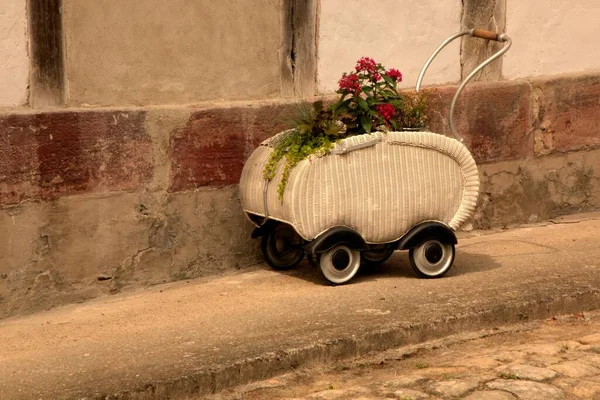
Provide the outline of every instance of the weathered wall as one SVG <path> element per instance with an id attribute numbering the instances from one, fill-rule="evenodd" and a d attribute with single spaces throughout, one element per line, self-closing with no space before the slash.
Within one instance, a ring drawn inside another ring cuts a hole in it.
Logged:
<path id="1" fill-rule="evenodd" d="M 507 55 L 504 64 L 504 76 L 510 79 L 533 76 L 582 71 L 590 69 L 600 69 L 600 44 L 598 40 L 600 15 L 600 2 L 593 0 L 565 1 L 556 0 L 530 0 L 526 1 L 507 1 L 507 30 L 514 39 L 514 46 Z"/>
<path id="2" fill-rule="evenodd" d="M 470 86 L 458 102 L 456 124 L 481 169 L 481 197 L 473 225 L 479 228 L 548 219 L 561 214 L 600 208 L 600 80 L 597 42 L 599 6 L 590 0 L 564 6 L 562 2 L 482 0 L 408 2 L 387 0 L 367 5 L 356 0 L 258 0 L 254 2 L 176 0 L 143 2 L 107 0 L 83 3 L 71 0 L 59 0 L 29 1 L 30 31 L 26 29 L 25 0 L 0 0 L 0 56 L 0 107 L 20 107 L 0 113 L 0 318 L 136 287 L 243 268 L 261 259 L 237 199 L 236 186 L 246 157 L 264 139 L 284 129 L 298 105 L 281 97 L 306 97 L 333 92 L 342 72 L 351 70 L 359 56 L 369 56 L 404 73 L 405 87 L 413 85 L 424 61 L 441 41 L 465 24 L 509 32 L 515 45 L 504 60 L 495 63 Z M 432 66 L 424 83 L 456 82 L 498 46 L 467 37 L 444 51 Z M 430 129 L 448 135 L 447 110 L 456 86 L 440 86 L 431 96 L 434 110 Z M 577 71 L 564 76 L 536 76 Z"/>
<path id="3" fill-rule="evenodd" d="M 244 161 L 259 142 L 281 130 L 298 105 L 292 102 L 272 101 L 218 106 L 91 110 L 79 109 L 57 112 L 25 112 L 0 116 L 0 128 L 5 134 L 0 149 L 0 318 L 139 286 L 190 278 L 247 267 L 260 260 L 256 241 L 249 239 L 251 226 L 241 211 L 236 188 Z M 549 219 L 560 214 L 600 209 L 600 114 L 597 110 L 600 97 L 600 75 L 476 84 L 468 89 L 457 108 L 457 126 L 480 167 L 482 185 L 479 207 L 472 224 L 479 228 Z M 457 87 L 441 87 L 430 94 L 436 110 L 430 127 L 435 131 L 448 134 L 446 117 L 448 102 Z"/>
<path id="4" fill-rule="evenodd" d="M 0 241 L 0 317 L 46 309 L 59 304 L 75 302 L 131 288 L 193 278 L 247 267 L 259 261 L 256 245 L 250 239 L 250 224 L 243 216 L 234 187 L 220 190 L 209 189 L 168 195 L 149 192 L 98 194 L 64 197 L 48 202 L 36 202 L 0 209 L 0 224 L 3 228 Z"/>
<path id="5" fill-rule="evenodd" d="M 187 107 L 130 110 L 118 109 L 7 113 L 0 116 L 0 129 L 4 134 L 0 144 L 0 306 L 0 318 L 120 291 L 127 288 L 192 278 L 246 267 L 259 261 L 257 243 L 249 238 L 251 226 L 241 210 L 236 186 L 245 158 L 264 139 L 281 130 L 295 108 L 292 103 L 274 104 L 255 103 L 230 107 L 200 109 Z"/>
<path id="6" fill-rule="evenodd" d="M 477 228 L 545 220 L 563 214 L 600 209 L 600 74 L 591 74 L 496 83 L 480 83 L 470 86 L 457 105 L 456 124 L 457 130 L 464 138 L 480 168 L 481 183 L 479 205 L 473 224 Z M 446 117 L 448 109 L 447 105 L 454 91 L 448 88 L 441 88 L 431 97 L 437 109 L 431 125 L 433 131 L 449 134 Z"/>
<path id="7" fill-rule="evenodd" d="M 506 0 L 463 0 L 463 8 L 461 25 L 462 29 L 473 28 L 487 29 L 496 32 L 506 32 Z M 503 44 L 497 42 L 484 40 L 464 35 L 461 39 L 461 78 L 464 79 L 482 62 L 503 47 Z M 497 80 L 502 77 L 503 59 L 498 59 L 477 74 L 474 79 L 483 81 L 488 80 Z"/>
<path id="8" fill-rule="evenodd" d="M 386 0 L 366 3 L 358 0 L 327 0 L 321 2 L 320 15 L 318 76 L 319 90 L 324 93 L 334 91 L 343 72 L 348 72 L 354 68 L 356 61 L 363 56 L 371 57 L 389 68 L 396 68 L 403 72 L 404 79 L 403 86 L 414 86 L 421 68 L 431 53 L 446 37 L 460 29 L 461 1 L 455 0 L 442 2 L 430 0 L 416 2 L 408 1 Z M 439 56 L 429 69 L 425 80 L 425 84 L 455 82 L 460 78 L 460 63 L 459 42 L 448 46 Z"/>
<path id="9" fill-rule="evenodd" d="M 21 106 L 27 102 L 27 92 L 29 69 L 27 25 L 27 19 L 26 8 L 27 0 L 0 0 L 0 107 L 8 107 Z"/>
<path id="10" fill-rule="evenodd" d="M 279 96 L 281 91 L 280 62 L 279 51 L 283 43 L 283 0 L 255 0 L 251 2 L 200 0 L 145 1 L 127 0 L 99 0 L 82 4 L 77 0 L 63 0 L 63 17 L 66 42 L 66 71 L 68 79 L 68 105 L 136 105 L 195 102 L 204 100 L 270 98 Z"/>

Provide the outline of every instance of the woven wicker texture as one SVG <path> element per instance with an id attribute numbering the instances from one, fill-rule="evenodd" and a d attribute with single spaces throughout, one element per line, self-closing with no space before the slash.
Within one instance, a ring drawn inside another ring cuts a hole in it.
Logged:
<path id="1" fill-rule="evenodd" d="M 305 240 L 311 240 L 333 226 L 347 226 L 359 232 L 368 243 L 383 243 L 397 240 L 417 223 L 433 220 L 444 222 L 455 230 L 471 216 L 477 203 L 479 184 L 477 167 L 468 149 L 457 140 L 429 132 L 392 132 L 385 134 L 379 133 L 355 136 L 339 141 L 329 155 L 302 160 L 291 172 L 282 202 L 278 197 L 277 187 L 281 179 L 283 162 L 279 163 L 275 178 L 268 184 L 266 204 L 270 218 L 290 223 Z M 240 182 L 240 197 L 245 212 L 265 217 L 265 183 L 263 170 L 275 143 L 285 132 L 262 143 L 252 154 L 245 165 Z"/>

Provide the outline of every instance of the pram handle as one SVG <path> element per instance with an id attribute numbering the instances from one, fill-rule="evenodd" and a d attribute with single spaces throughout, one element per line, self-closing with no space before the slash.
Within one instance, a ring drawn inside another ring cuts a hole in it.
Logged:
<path id="1" fill-rule="evenodd" d="M 501 34 L 491 31 L 480 29 L 473 29 L 471 35 L 471 36 L 483 39 L 502 42 L 500 38 Z"/>
<path id="2" fill-rule="evenodd" d="M 449 127 L 454 136 L 462 143 L 463 139 L 456 131 L 454 124 L 454 111 L 457 99 L 464 88 L 471 79 L 486 66 L 507 52 L 512 45 L 512 41 L 507 35 L 481 29 L 469 29 L 457 33 L 451 36 L 442 43 L 431 55 L 424 65 L 417 80 L 416 91 L 419 92 L 424 75 L 433 60 L 443 48 L 451 42 L 460 37 L 467 35 L 488 40 L 503 42 L 505 44 L 502 48 L 479 65 L 467 76 L 459 87 L 452 100 L 449 113 Z"/>

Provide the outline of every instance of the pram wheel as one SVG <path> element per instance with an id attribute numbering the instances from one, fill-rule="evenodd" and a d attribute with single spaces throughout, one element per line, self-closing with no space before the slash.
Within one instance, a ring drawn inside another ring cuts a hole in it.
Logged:
<path id="1" fill-rule="evenodd" d="M 360 266 L 361 257 L 360 256 L 360 251 L 351 248 L 345 245 L 337 245 L 317 256 L 317 262 L 320 267 L 322 273 L 327 280 L 334 284 L 342 284 L 347 282 L 355 276 Z"/>
<path id="2" fill-rule="evenodd" d="M 434 239 L 430 239 L 409 250 L 409 260 L 414 271 L 422 278 L 439 278 L 448 272 L 452 266 L 455 256 L 455 248 L 453 244 L 443 243 Z"/>
<path id="3" fill-rule="evenodd" d="M 367 250 L 361 252 L 361 260 L 364 264 L 372 266 L 376 266 L 381 264 L 388 260 L 393 254 L 396 249 L 396 246 L 389 244 L 384 244 L 380 245 L 369 245 Z"/>
<path id="4" fill-rule="evenodd" d="M 261 249 L 266 261 L 273 269 L 280 270 L 288 270 L 297 266 L 304 257 L 303 244 L 303 240 L 290 225 L 282 223 L 276 223 L 269 231 L 264 234 L 261 241 Z"/>

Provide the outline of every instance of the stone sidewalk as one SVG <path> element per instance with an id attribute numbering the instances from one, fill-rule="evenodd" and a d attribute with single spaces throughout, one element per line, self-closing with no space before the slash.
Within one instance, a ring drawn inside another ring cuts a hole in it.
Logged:
<path id="1" fill-rule="evenodd" d="M 600 214 L 590 214 L 567 218 L 541 225 L 496 232 L 472 232 L 460 238 L 455 266 L 445 278 L 434 280 L 417 279 L 410 267 L 405 253 L 398 253 L 383 267 L 365 270 L 350 285 L 332 286 L 325 284 L 318 271 L 305 264 L 295 271 L 280 274 L 261 265 L 246 273 L 154 287 L 134 293 L 104 298 L 47 312 L 0 322 L 0 399 L 118 398 L 131 399 L 185 398 L 213 393 L 235 385 L 275 376 L 299 367 L 321 364 L 443 337 L 448 335 L 596 309 L 600 303 Z"/>
<path id="2" fill-rule="evenodd" d="M 459 335 L 423 344 L 404 347 L 327 366 L 308 368 L 206 397 L 211 400 L 342 400 L 382 400 L 387 399 L 420 400 L 460 399 L 471 400 L 533 400 L 600 399 L 600 312 L 548 319 L 541 322 L 522 324 L 506 329 L 482 331 L 466 335 Z"/>

